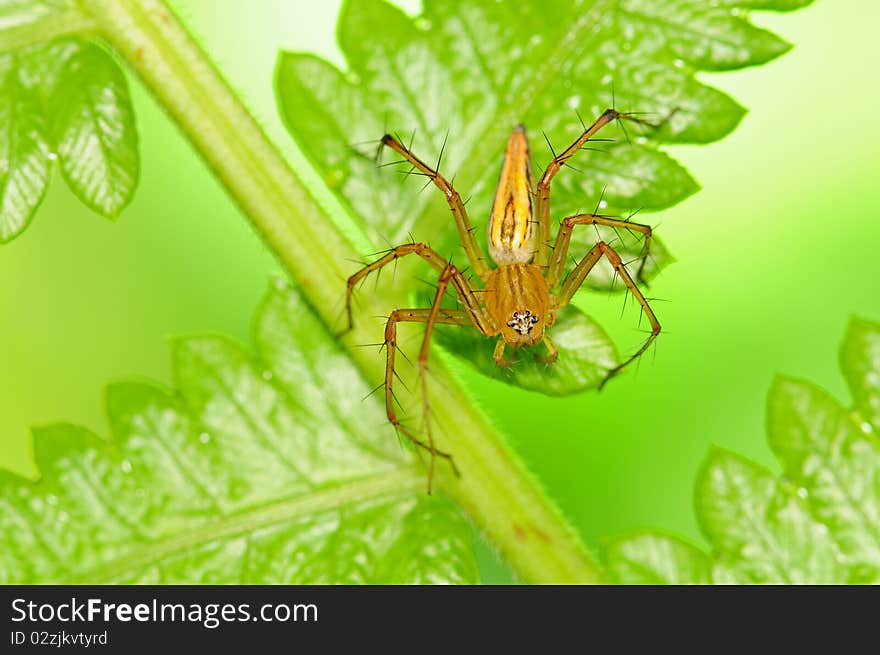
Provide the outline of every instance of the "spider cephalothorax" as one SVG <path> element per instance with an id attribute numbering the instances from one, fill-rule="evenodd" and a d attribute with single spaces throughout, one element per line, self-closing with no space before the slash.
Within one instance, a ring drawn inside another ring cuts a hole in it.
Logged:
<path id="1" fill-rule="evenodd" d="M 552 324 L 552 314 L 550 306 L 550 292 L 542 270 L 534 264 L 513 263 L 508 265 L 500 266 L 489 273 L 486 283 L 486 291 L 483 295 L 487 312 L 498 327 L 504 343 L 514 348 L 538 344 L 545 338 L 545 326 Z M 518 319 L 517 315 L 522 316 L 526 311 L 530 312 L 528 320 Z"/>
<path id="2" fill-rule="evenodd" d="M 610 108 L 548 164 L 536 187 L 533 182 L 528 141 L 524 127 L 518 125 L 509 137 L 488 225 L 488 248 L 496 267 L 491 269 L 476 238 L 460 195 L 439 172 L 422 161 L 392 135 L 385 135 L 381 142 L 401 155 L 418 173 L 427 176 L 445 194 L 468 259 L 483 288 L 478 290 L 450 261 L 423 243 L 411 243 L 396 247 L 349 278 L 347 296 L 348 320 L 351 327 L 350 299 L 355 285 L 368 274 L 406 255 L 415 253 L 441 273 L 431 308 L 393 310 L 385 327 L 386 363 L 385 388 L 386 413 L 390 422 L 416 445 L 430 452 L 429 493 L 436 455 L 453 462 L 449 454 L 436 449 L 431 432 L 425 378 L 429 345 L 434 327 L 437 323 L 474 327 L 487 337 L 500 335 L 493 357 L 499 366 L 509 365 L 503 354 L 506 345 L 516 348 L 544 343 L 548 353 L 540 360 L 553 363 L 559 354 L 544 329 L 554 324 L 557 310 L 566 306 L 603 255 L 641 306 L 651 325 L 651 334 L 632 356 L 606 374 L 605 382 L 642 354 L 661 331 L 659 322 L 616 251 L 601 240 L 565 276 L 565 269 L 572 230 L 578 225 L 600 225 L 640 232 L 645 235 L 642 262 L 648 253 L 652 234 L 650 226 L 594 214 L 575 214 L 564 219 L 551 249 L 549 193 L 553 177 L 602 127 L 617 119 L 645 122 Z M 395 412 L 392 388 L 397 341 L 397 323 L 406 321 L 427 324 L 418 360 L 421 375 L 426 443 L 400 422 Z M 463 309 L 442 309 L 442 302 L 451 284 Z"/>

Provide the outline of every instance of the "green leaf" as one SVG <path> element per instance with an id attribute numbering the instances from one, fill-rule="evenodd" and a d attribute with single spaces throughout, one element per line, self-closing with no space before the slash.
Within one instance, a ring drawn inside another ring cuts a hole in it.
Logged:
<path id="1" fill-rule="evenodd" d="M 584 130 L 579 116 L 589 122 L 614 103 L 619 109 L 648 112 L 654 120 L 669 119 L 659 129 L 636 124 L 610 126 L 597 136 L 616 142 L 591 144 L 604 152 L 582 151 L 555 180 L 550 210 L 557 223 L 566 215 L 598 209 L 604 214 L 627 216 L 644 209 L 637 220 L 649 221 L 647 212 L 668 208 L 694 193 L 699 186 L 682 166 L 658 147 L 662 143 L 707 143 L 724 137 L 740 122 L 745 110 L 727 95 L 697 80 L 696 72 L 756 65 L 784 52 L 788 45 L 750 23 L 741 15 L 748 2 L 719 5 L 698 0 L 556 0 L 512 6 L 490 0 L 424 1 L 422 15 L 413 19 L 383 0 L 345 2 L 338 24 L 339 45 L 347 63 L 345 71 L 309 54 L 281 53 L 276 70 L 276 91 L 282 116 L 294 139 L 375 244 L 398 244 L 413 237 L 462 262 L 459 239 L 445 199 L 432 187 L 418 194 L 422 180 L 406 175 L 408 167 L 376 167 L 376 147 L 383 132 L 394 132 L 428 163 L 437 162 L 465 199 L 478 236 L 484 233 L 505 141 L 513 126 L 522 122 L 530 128 L 532 152 L 537 171 L 559 152 Z M 563 383 L 553 368 L 530 364 L 512 372 L 496 371 L 491 358 L 473 363 L 481 371 L 523 386 L 567 393 L 599 384 L 598 368 L 609 365 L 614 346 L 602 332 L 590 325 L 590 343 L 598 352 L 570 363 L 587 366 L 569 383 Z M 574 231 L 571 258 L 581 258 L 600 237 L 612 243 L 647 283 L 675 259 L 659 239 L 642 267 L 642 243 L 634 234 L 582 226 Z M 446 328 L 440 337 L 457 352 L 470 347 L 483 355 L 492 348 L 474 335 L 455 336 Z M 613 270 L 603 261 L 585 283 L 588 288 L 605 290 L 614 286 Z M 379 159 L 393 164 L 392 154 Z M 559 342 L 558 327 L 550 335 Z"/>
<path id="2" fill-rule="evenodd" d="M 508 348 L 504 353 L 511 366 L 504 368 L 495 365 L 493 353 L 497 339 L 488 339 L 475 330 L 465 330 L 451 326 L 436 326 L 436 340 L 450 351 L 460 355 L 475 368 L 490 377 L 530 390 L 553 396 L 567 395 L 598 386 L 618 361 L 617 353 L 603 329 L 573 305 L 560 312 L 552 330 L 552 339 L 559 352 L 557 361 L 552 364 L 543 363 L 536 358 L 547 356 L 544 346 L 515 350 Z"/>
<path id="3" fill-rule="evenodd" d="M 880 444 L 874 424 L 880 374 L 880 324 L 854 319 L 851 323 L 841 353 L 842 370 L 853 392 L 855 410 L 848 411 L 825 391 L 809 383 L 782 377 L 775 380 L 768 398 L 767 425 L 769 445 L 784 467 L 781 478 L 752 462 L 721 449 L 712 451 L 703 469 L 696 490 L 697 517 L 713 551 L 712 579 L 717 583 L 877 583 L 880 579 Z M 659 554 L 651 532 L 615 541 L 613 556 L 624 561 L 617 568 L 621 582 L 644 580 L 644 571 L 672 570 L 666 577 L 672 581 L 692 575 L 692 561 L 670 547 L 668 554 Z"/>
<path id="4" fill-rule="evenodd" d="M 173 358 L 177 395 L 143 382 L 114 384 L 107 390 L 107 411 L 114 438 L 108 442 L 77 426 L 61 424 L 35 430 L 35 456 L 42 475 L 37 483 L 0 472 L 0 583 L 371 583 L 476 582 L 470 528 L 446 498 L 426 496 L 424 474 L 395 440 L 377 401 L 362 401 L 370 389 L 315 316 L 295 292 L 281 286 L 271 289 L 256 317 L 256 355 L 223 337 L 199 336 L 175 341 Z"/>
<path id="5" fill-rule="evenodd" d="M 750 6 L 750 2 L 737 3 L 727 2 L 726 6 L 694 0 L 621 0 L 618 14 L 619 26 L 622 32 L 631 36 L 628 40 L 632 48 L 636 42 L 647 51 L 669 52 L 698 68 L 706 70 L 728 70 L 764 63 L 790 50 L 790 45 L 770 32 L 756 27 L 733 12 L 739 6 Z"/>
<path id="6" fill-rule="evenodd" d="M 375 168 L 366 146 L 362 150 L 366 157 L 353 156 L 350 144 L 377 139 L 385 130 L 416 131 L 414 148 L 429 161 L 435 161 L 448 134 L 443 161 L 464 196 L 473 195 L 469 206 L 478 224 L 486 217 L 506 135 L 517 122 L 524 122 L 538 135 L 542 129 L 557 147 L 565 147 L 582 129 L 574 110 L 590 120 L 616 99 L 620 108 L 653 112 L 658 118 L 676 111 L 662 130 L 627 128 L 637 143 L 609 148 L 609 154 L 585 153 L 572 163 L 587 175 L 566 171 L 554 193 L 554 204 L 593 205 L 606 182 L 608 198 L 620 199 L 618 210 L 659 209 L 679 201 L 697 189 L 693 181 L 672 159 L 658 152 L 652 141 L 705 142 L 719 139 L 736 127 L 744 110 L 726 95 L 699 82 L 694 75 L 698 68 L 726 68 L 757 64 L 786 50 L 781 41 L 764 42 L 765 33 L 733 13 L 734 3 L 716 7 L 694 0 L 573 2 L 558 0 L 518 6 L 516 11 L 492 1 L 425 2 L 423 16 L 412 19 L 382 0 L 346 3 L 339 24 L 340 46 L 349 65 L 346 73 L 309 54 L 282 53 L 278 65 L 276 83 L 281 111 L 294 138 L 360 218 L 365 229 L 376 238 L 399 241 L 411 231 L 429 240 L 452 235 L 452 222 L 439 194 L 414 194 L 412 181 Z M 549 160 L 550 151 L 539 137 L 532 143 L 537 165 Z M 610 129 L 606 135 L 625 141 L 623 131 Z"/>
<path id="7" fill-rule="evenodd" d="M 606 567 L 617 583 L 624 584 L 655 585 L 660 584 L 710 584 L 711 559 L 698 548 L 675 537 L 657 533 L 645 533 L 628 538 L 620 538 L 608 541 L 604 546 L 603 551 Z"/>
<path id="8" fill-rule="evenodd" d="M 74 40 L 58 40 L 47 46 L 36 47 L 0 55 L 0 243 L 9 241 L 22 233 L 33 217 L 48 187 L 53 157 L 49 125 L 52 110 L 49 96 L 68 60 L 81 49 L 81 42 Z"/>
<path id="9" fill-rule="evenodd" d="M 99 46 L 77 39 L 59 39 L 47 45 L 36 46 L 0 56 L 0 243 L 9 241 L 22 233 L 33 217 L 46 191 L 56 155 L 69 186 L 81 201 L 102 215 L 113 218 L 130 202 L 137 183 L 139 168 L 138 143 L 134 115 L 124 74 L 110 55 Z"/>
<path id="10" fill-rule="evenodd" d="M 139 168 L 138 145 L 134 116 L 124 75 L 108 53 L 91 43 L 69 58 L 53 90 L 50 105 L 52 109 L 51 132 L 56 145 L 62 172 L 71 189 L 83 203 L 105 216 L 115 218 L 131 199 L 137 183 Z"/>
<path id="11" fill-rule="evenodd" d="M 21 233 L 32 218 L 47 189 L 50 170 L 50 149 L 44 135 L 44 119 L 39 95 L 22 78 L 18 63 L 19 55 L 5 55 L 0 57 L 0 242 L 7 242 Z"/>
<path id="12" fill-rule="evenodd" d="M 713 0 L 715 5 L 727 7 L 736 7 L 750 9 L 767 10 L 771 10 L 783 12 L 796 10 L 812 4 L 814 0 Z"/>
<path id="13" fill-rule="evenodd" d="M 846 581 L 843 567 L 838 560 L 839 555 L 826 527 L 814 519 L 794 489 L 760 466 L 723 449 L 715 449 L 710 454 L 697 483 L 697 517 L 704 532 L 715 549 L 720 552 L 713 569 L 713 578 L 716 583 L 837 583 Z"/>
<path id="14" fill-rule="evenodd" d="M 852 319 L 841 354 L 841 365 L 852 394 L 856 410 L 864 420 L 861 425 L 862 431 L 869 431 L 872 425 L 875 432 L 880 432 L 880 324 L 856 319 Z"/>
<path id="15" fill-rule="evenodd" d="M 9 52 L 22 51 L 52 43 L 57 39 L 68 37 L 83 37 L 95 33 L 95 25 L 83 4 L 72 0 L 0 0 L 0 52 Z"/>
<path id="16" fill-rule="evenodd" d="M 771 389 L 768 410 L 768 428 L 770 445 L 784 466 L 786 476 L 805 489 L 809 506 L 817 518 L 829 527 L 855 577 L 861 580 L 880 581 L 880 451 L 876 438 L 866 435 L 848 413 L 830 395 L 813 385 L 785 378 L 778 378 Z"/>
<path id="17" fill-rule="evenodd" d="M 68 7 L 69 3 L 65 0 L 4 0 L 0 5 L 0 32 L 32 24 L 44 19 L 52 14 Z"/>

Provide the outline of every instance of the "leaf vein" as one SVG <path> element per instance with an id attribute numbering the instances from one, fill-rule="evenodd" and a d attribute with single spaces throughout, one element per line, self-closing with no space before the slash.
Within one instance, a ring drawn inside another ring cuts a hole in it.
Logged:
<path id="1" fill-rule="evenodd" d="M 118 579 L 128 572 L 145 568 L 162 561 L 177 553 L 189 550 L 205 544 L 250 533 L 260 528 L 281 524 L 297 517 L 331 511 L 369 499 L 402 496 L 410 493 L 424 484 L 423 474 L 411 467 L 403 467 L 393 471 L 345 482 L 333 487 L 315 490 L 310 493 L 252 508 L 184 533 L 179 533 L 159 541 L 155 541 L 120 558 L 100 565 L 73 577 L 72 583 L 88 582 L 93 584 Z"/>

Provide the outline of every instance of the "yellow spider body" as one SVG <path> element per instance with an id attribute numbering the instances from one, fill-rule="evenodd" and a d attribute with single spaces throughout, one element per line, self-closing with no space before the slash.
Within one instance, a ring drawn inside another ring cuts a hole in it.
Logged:
<path id="1" fill-rule="evenodd" d="M 390 423 L 416 445 L 430 452 L 429 493 L 436 457 L 442 457 L 454 465 L 451 455 L 436 448 L 431 432 L 426 377 L 430 340 L 435 324 L 448 324 L 475 328 L 487 337 L 499 336 L 493 358 L 500 367 L 510 365 L 504 356 L 505 345 L 515 348 L 543 344 L 549 353 L 540 360 L 551 364 L 559 355 L 546 330 L 554 323 L 557 311 L 566 305 L 600 259 L 605 256 L 640 305 L 651 324 L 651 334 L 634 355 L 607 373 L 606 381 L 642 354 L 661 331 L 659 322 L 616 251 L 601 240 L 565 275 L 568 249 L 572 231 L 576 225 L 601 225 L 644 233 L 644 257 L 649 252 L 651 227 L 598 214 L 578 214 L 564 218 L 552 249 L 550 242 L 550 189 L 553 176 L 603 127 L 616 119 L 640 120 L 610 108 L 547 165 L 537 185 L 533 184 L 528 138 L 522 125 L 515 127 L 508 140 L 487 229 L 488 251 L 496 267 L 492 269 L 476 239 L 461 197 L 446 178 L 411 152 L 397 138 L 386 134 L 380 142 L 402 156 L 419 174 L 427 176 L 443 192 L 455 220 L 465 253 L 484 288 L 476 288 L 456 266 L 424 243 L 409 243 L 390 249 L 384 256 L 356 272 L 348 281 L 346 304 L 351 327 L 350 299 L 354 288 L 365 276 L 406 255 L 416 254 L 440 272 L 436 292 L 431 308 L 397 309 L 390 314 L 385 331 L 386 360 L 385 393 L 386 412 Z M 397 348 L 397 326 L 401 321 L 427 324 L 419 356 L 426 441 L 418 438 L 396 415 L 392 389 Z M 446 309 L 441 306 L 449 288 L 453 288 L 463 309 Z"/>

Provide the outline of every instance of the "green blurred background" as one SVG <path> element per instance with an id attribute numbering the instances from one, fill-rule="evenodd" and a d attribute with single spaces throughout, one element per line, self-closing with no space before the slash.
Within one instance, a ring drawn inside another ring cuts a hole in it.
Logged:
<path id="1" fill-rule="evenodd" d="M 692 486 L 697 469 L 710 444 L 717 443 L 774 467 L 764 436 L 764 401 L 770 381 L 777 371 L 813 380 L 849 402 L 837 365 L 837 350 L 850 315 L 880 320 L 880 131 L 877 120 L 880 80 L 872 64 L 880 60 L 880 4 L 857 0 L 818 0 L 814 6 L 789 15 L 756 14 L 754 19 L 795 44 L 793 52 L 760 69 L 702 77 L 737 98 L 750 112 L 734 135 L 712 146 L 670 148 L 704 187 L 695 197 L 650 219 L 678 259 L 654 284 L 650 293 L 668 300 L 656 306 L 665 328 L 655 355 L 602 392 L 552 400 L 487 380 L 459 364 L 454 367 L 589 542 L 640 527 L 660 527 L 700 541 L 692 509 Z M 101 392 L 108 381 L 137 376 L 169 381 L 168 336 L 193 331 L 220 331 L 248 340 L 250 316 L 271 274 L 281 271 L 191 149 L 136 81 L 132 83 L 142 143 L 142 179 L 133 204 L 115 225 L 89 213 L 56 179 L 30 230 L 0 251 L 0 466 L 35 476 L 28 426 L 62 420 L 77 422 L 107 435 Z M 284 0 L 177 0 L 172 3 L 292 162 L 303 161 L 278 119 L 271 84 L 278 49 L 312 51 L 344 66 L 333 37 L 338 0 L 320 3 Z M 638 336 L 619 320 L 621 297 L 586 293 L 582 305 L 631 346 Z M 504 581 L 507 575 L 486 548 L 479 549 L 485 581 Z M 415 13 L 417 2 L 401 3 Z"/>

